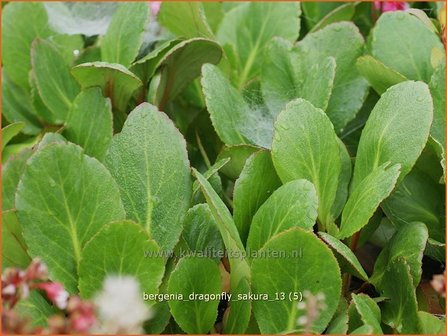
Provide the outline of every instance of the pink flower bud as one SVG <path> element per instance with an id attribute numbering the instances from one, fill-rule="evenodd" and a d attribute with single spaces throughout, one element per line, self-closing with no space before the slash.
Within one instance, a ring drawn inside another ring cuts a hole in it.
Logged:
<path id="1" fill-rule="evenodd" d="M 150 7 L 152 16 L 154 16 L 155 17 L 158 13 L 160 9 L 161 3 L 161 1 L 150 1 Z"/>
<path id="2" fill-rule="evenodd" d="M 61 284 L 56 282 L 48 282 L 44 283 L 40 283 L 36 285 L 36 287 L 45 291 L 48 298 L 50 300 L 60 309 L 65 309 L 67 306 L 69 295 L 67 291 L 65 291 L 65 290 Z"/>
<path id="3" fill-rule="evenodd" d="M 374 1 L 374 5 L 376 9 L 381 11 L 382 12 L 386 12 L 404 10 L 408 9 L 409 7 L 408 3 L 404 1 L 376 1 L 378 0 Z"/>

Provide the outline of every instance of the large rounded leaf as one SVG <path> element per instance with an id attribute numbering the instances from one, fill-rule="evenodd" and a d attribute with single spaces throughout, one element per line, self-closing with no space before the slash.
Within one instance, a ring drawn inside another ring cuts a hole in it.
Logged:
<path id="1" fill-rule="evenodd" d="M 424 22 L 415 16 L 402 11 L 388 12 L 381 15 L 373 31 L 371 45 L 372 55 L 387 66 L 403 75 L 409 79 L 418 80 L 429 82 L 434 69 L 431 64 L 431 56 L 433 48 L 443 51 L 443 46 L 439 38 L 434 31 L 429 28 Z"/>
<path id="2" fill-rule="evenodd" d="M 298 228 L 293 228 L 274 237 L 259 251 L 260 257 L 253 260 L 252 267 L 252 285 L 254 294 L 268 294 L 268 298 L 253 301 L 254 313 L 261 332 L 271 334 L 301 331 L 296 322 L 306 312 L 298 309 L 298 303 L 294 294 L 307 291 L 313 295 L 324 294 L 326 308 L 321 310 L 318 317 L 312 326 L 312 332 L 321 333 L 325 329 L 336 310 L 340 296 L 341 286 L 341 275 L 336 259 L 328 247 L 311 232 Z M 286 294 L 284 300 L 277 296 L 278 291 Z"/>
<path id="3" fill-rule="evenodd" d="M 123 219 L 125 213 L 119 195 L 119 188 L 108 171 L 100 162 L 85 155 L 80 147 L 72 144 L 55 143 L 42 147 L 30 159 L 18 187 L 16 198 L 16 204 L 19 220 L 22 225 L 25 240 L 29 249 L 29 254 L 33 257 L 40 257 L 48 266 L 51 279 L 62 283 L 69 292 L 76 293 L 78 280 L 77 270 L 81 256 L 81 252 L 87 242 L 98 230 L 111 221 Z"/>
<path id="4" fill-rule="evenodd" d="M 134 276 L 139 282 L 142 293 L 153 294 L 158 293 L 158 288 L 161 283 L 164 272 L 164 259 L 155 241 L 151 240 L 147 234 L 139 225 L 130 221 L 122 221 L 107 225 L 98 232 L 86 245 L 81 254 L 81 258 L 79 266 L 79 287 L 81 296 L 85 298 L 90 298 L 100 290 L 106 277 L 110 275 L 115 276 Z"/>
<path id="5" fill-rule="evenodd" d="M 169 301 L 169 305 L 175 320 L 183 330 L 190 334 L 205 334 L 209 332 L 213 326 L 217 315 L 217 310 L 220 299 L 221 287 L 220 271 L 216 263 L 209 259 L 203 258 L 183 258 L 177 265 L 174 271 L 171 275 L 168 285 L 168 294 L 177 295 L 182 295 L 183 299 Z"/>
<path id="6" fill-rule="evenodd" d="M 283 182 L 299 179 L 306 179 L 314 184 L 319 200 L 319 219 L 324 224 L 331 222 L 331 208 L 335 200 L 338 186 L 338 181 L 341 171 L 341 158 L 338 140 L 331 122 L 321 109 L 316 108 L 308 102 L 302 99 L 298 99 L 289 103 L 279 116 L 275 124 L 275 134 L 272 146 L 272 156 L 273 162 L 279 176 Z"/>
<path id="7" fill-rule="evenodd" d="M 185 141 L 170 119 L 163 113 L 158 111 L 155 106 L 145 103 L 140 105 L 130 113 L 124 125 L 122 132 L 114 137 L 104 163 L 109 169 L 120 187 L 122 200 L 127 213 L 127 217 L 141 224 L 156 241 L 163 250 L 172 250 L 179 238 L 182 227 L 182 219 L 188 208 L 191 197 L 192 187 Z"/>
<path id="8" fill-rule="evenodd" d="M 306 180 L 297 180 L 286 183 L 276 190 L 261 206 L 253 218 L 247 243 L 247 248 L 250 252 L 259 250 L 273 236 L 292 227 L 299 227 L 307 230 L 311 230 L 316 221 L 317 214 L 318 201 L 314 185 Z"/>
<path id="9" fill-rule="evenodd" d="M 428 138 L 433 117 L 433 105 L 431 96 L 427 85 L 421 82 L 406 81 L 393 86 L 384 93 L 372 111 L 362 132 L 358 148 L 353 178 L 351 185 L 352 190 L 368 175 L 379 166 L 387 162 L 393 164 L 401 164 L 401 172 L 399 182 L 409 172 L 424 148 Z"/>

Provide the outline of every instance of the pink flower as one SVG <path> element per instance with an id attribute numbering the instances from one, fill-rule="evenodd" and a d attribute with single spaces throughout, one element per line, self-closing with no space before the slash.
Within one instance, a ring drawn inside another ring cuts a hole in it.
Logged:
<path id="1" fill-rule="evenodd" d="M 70 319 L 71 329 L 76 332 L 87 333 L 92 327 L 96 321 L 94 307 L 92 303 L 83 301 L 77 296 L 71 296 L 68 303 L 67 310 L 70 315 Z"/>
<path id="2" fill-rule="evenodd" d="M 374 1 L 374 5 L 376 9 L 381 11 L 382 12 L 386 12 L 404 10 L 408 9 L 409 7 L 408 3 L 404 1 L 376 1 L 378 0 Z"/>
<path id="3" fill-rule="evenodd" d="M 158 13 L 160 9 L 161 3 L 161 1 L 150 1 L 150 7 L 152 16 L 154 16 L 155 17 Z"/>
<path id="4" fill-rule="evenodd" d="M 69 295 L 67 291 L 65 291 L 65 290 L 61 284 L 56 282 L 48 282 L 44 283 L 40 283 L 35 285 L 35 288 L 40 288 L 38 289 L 44 290 L 49 300 L 53 302 L 59 309 L 65 309 L 67 306 Z"/>

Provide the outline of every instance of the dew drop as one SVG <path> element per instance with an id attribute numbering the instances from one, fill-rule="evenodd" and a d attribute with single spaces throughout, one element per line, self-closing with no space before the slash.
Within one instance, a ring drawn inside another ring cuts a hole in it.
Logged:
<path id="1" fill-rule="evenodd" d="M 49 182 L 50 187 L 55 187 L 56 186 L 56 182 L 51 178 L 50 177 Z"/>
<path id="2" fill-rule="evenodd" d="M 75 56 L 79 56 L 80 54 L 80 50 L 76 49 L 77 50 L 73 50 L 73 55 Z"/>

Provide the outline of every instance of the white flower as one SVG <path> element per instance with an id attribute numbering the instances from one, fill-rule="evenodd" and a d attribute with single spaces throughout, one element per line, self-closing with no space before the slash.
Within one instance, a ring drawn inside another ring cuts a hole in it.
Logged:
<path id="1" fill-rule="evenodd" d="M 151 317 L 151 310 L 144 301 L 141 295 L 139 284 L 133 277 L 120 277 L 110 276 L 105 279 L 102 292 L 99 293 L 94 300 L 97 307 L 98 318 L 100 322 L 95 332 L 105 334 L 136 334 L 143 333 L 142 324 Z"/>

